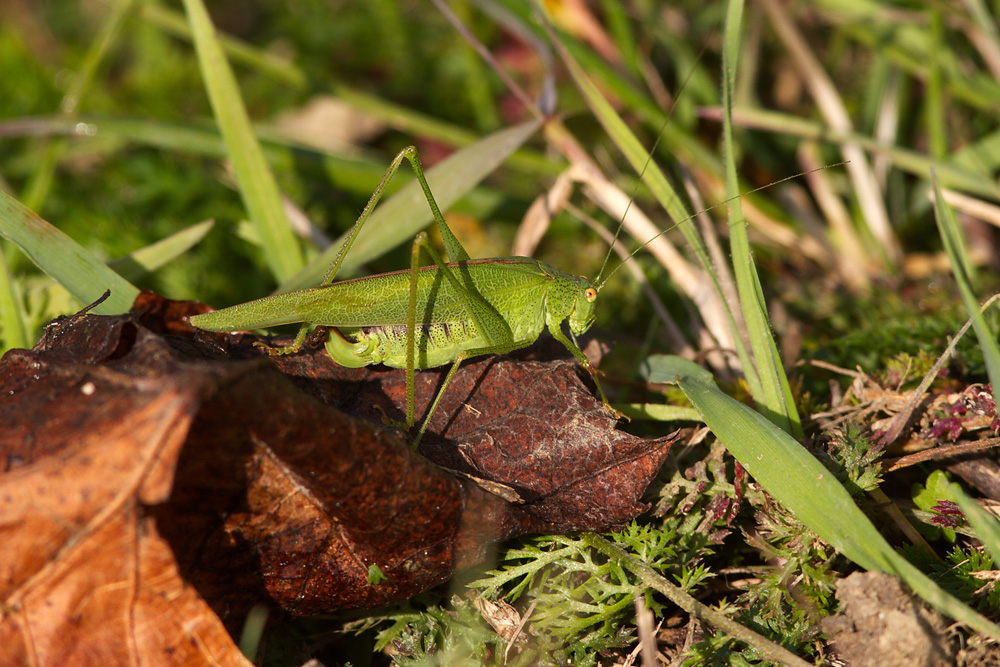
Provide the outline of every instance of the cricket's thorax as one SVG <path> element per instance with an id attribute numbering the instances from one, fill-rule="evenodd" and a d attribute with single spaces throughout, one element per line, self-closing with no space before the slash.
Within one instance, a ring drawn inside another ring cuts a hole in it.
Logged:
<path id="1" fill-rule="evenodd" d="M 518 341 L 517 348 L 533 343 L 545 327 L 560 326 L 568 317 L 575 334 L 588 327 L 593 318 L 593 304 L 579 297 L 591 284 L 584 279 L 568 275 L 536 260 L 525 258 L 506 258 L 498 260 L 460 262 L 451 265 L 463 287 L 458 289 L 435 267 L 426 267 L 418 273 L 415 342 L 415 368 L 429 368 L 447 364 L 463 353 L 474 357 L 478 348 L 493 348 L 503 341 Z M 344 304 L 342 299 L 329 299 L 330 306 L 315 322 L 338 328 L 367 362 L 406 368 L 408 291 L 410 271 L 400 271 L 367 279 L 369 288 L 364 295 L 352 295 L 352 303 Z M 493 313 L 494 317 L 480 317 L 469 304 L 469 294 L 474 294 L 479 305 Z M 357 323 L 345 317 L 344 312 L 359 313 Z M 587 313 L 577 313 L 580 302 L 586 306 Z M 336 283 L 325 289 L 333 290 L 346 283 Z M 379 321 L 372 315 L 377 312 Z"/>

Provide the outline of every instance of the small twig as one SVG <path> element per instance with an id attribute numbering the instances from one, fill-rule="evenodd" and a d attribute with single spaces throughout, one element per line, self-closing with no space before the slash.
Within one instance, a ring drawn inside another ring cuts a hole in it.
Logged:
<path id="1" fill-rule="evenodd" d="M 537 605 L 537 600 L 531 603 L 531 604 L 522 616 L 520 622 L 511 637 L 504 652 L 504 664 L 507 664 L 509 651 L 522 631 L 528 619 L 533 612 Z"/>
<path id="2" fill-rule="evenodd" d="M 734 638 L 755 648 L 771 660 L 793 667 L 811 667 L 811 663 L 807 662 L 780 645 L 741 625 L 715 610 L 699 602 L 679 588 L 675 586 L 638 559 L 599 535 L 592 533 L 584 533 L 583 538 L 587 544 L 611 558 L 615 559 L 639 578 L 644 585 L 661 593 L 685 611 L 727 633 Z"/>
<path id="3" fill-rule="evenodd" d="M 645 600 L 642 589 L 637 589 L 634 595 L 634 604 L 636 612 L 636 619 L 639 638 L 639 647 L 641 651 L 643 667 L 656 667 L 658 663 L 656 634 L 653 626 L 654 618 L 652 611 L 645 606 Z"/>
<path id="4" fill-rule="evenodd" d="M 943 459 L 985 450 L 1000 446 L 1000 438 L 995 437 L 982 439 L 977 441 L 938 446 L 919 452 L 883 461 L 883 469 L 887 472 L 893 471 L 928 461 Z"/>
<path id="5" fill-rule="evenodd" d="M 898 413 L 880 440 L 880 444 L 886 446 L 892 443 L 901 435 L 903 428 L 909 420 L 914 410 L 931 384 L 935 380 L 947 361 L 954 352 L 958 342 L 965 334 L 973 323 L 970 317 L 951 341 L 948 346 L 925 376 L 918 387 L 914 390 L 903 409 Z M 998 299 L 999 295 L 994 295 L 980 308 L 981 312 Z"/>

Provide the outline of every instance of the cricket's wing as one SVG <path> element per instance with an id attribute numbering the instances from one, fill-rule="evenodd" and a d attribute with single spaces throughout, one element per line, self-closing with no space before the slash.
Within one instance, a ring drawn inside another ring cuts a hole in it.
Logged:
<path id="1" fill-rule="evenodd" d="M 410 270 L 400 270 L 262 298 L 190 318 L 193 326 L 210 331 L 241 331 L 301 322 L 351 330 L 364 327 L 406 325 L 409 305 Z M 523 338 L 522 329 L 540 329 L 543 325 L 542 307 L 545 287 L 552 279 L 544 264 L 530 258 L 501 258 L 460 262 L 447 265 L 463 287 L 458 289 L 433 265 L 420 268 L 417 275 L 417 321 L 423 324 L 463 321 L 470 318 L 470 301 L 483 302 L 507 322 L 515 338 Z"/>

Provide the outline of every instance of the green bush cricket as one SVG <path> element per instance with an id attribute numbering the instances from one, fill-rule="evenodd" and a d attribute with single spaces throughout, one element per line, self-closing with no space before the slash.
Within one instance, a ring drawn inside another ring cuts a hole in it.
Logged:
<path id="1" fill-rule="evenodd" d="M 334 361 L 349 368 L 378 364 L 407 369 L 406 426 L 414 426 L 414 370 L 453 364 L 424 419 L 413 446 L 418 444 L 434 411 L 462 361 L 475 356 L 507 353 L 533 344 L 544 328 L 568 349 L 593 378 L 606 408 L 617 417 L 622 417 L 609 403 L 597 378 L 597 373 L 576 342 L 576 337 L 586 332 L 594 321 L 594 308 L 600 287 L 583 277 L 569 275 L 540 261 L 524 257 L 472 259 L 445 222 L 425 178 L 415 148 L 410 146 L 397 155 L 351 230 L 323 282 L 316 287 L 275 295 L 189 318 L 192 325 L 208 331 L 227 332 L 303 322 L 297 336 L 289 346 L 268 349 L 273 354 L 290 354 L 299 351 L 311 326 L 329 327 L 326 349 Z M 429 205 L 447 253 L 447 264 L 428 241 L 425 232 L 418 233 L 413 242 L 410 269 L 342 281 L 333 282 L 350 247 L 404 158 L 410 162 Z M 433 264 L 419 266 L 421 248 L 432 258 Z M 568 319 L 569 337 L 561 328 Z"/>

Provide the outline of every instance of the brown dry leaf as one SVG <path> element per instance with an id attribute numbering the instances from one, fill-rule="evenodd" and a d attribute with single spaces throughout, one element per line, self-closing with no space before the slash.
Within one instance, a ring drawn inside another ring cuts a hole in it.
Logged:
<path id="1" fill-rule="evenodd" d="M 181 318 L 204 309 L 144 294 L 127 317 L 81 316 L 53 324 L 34 351 L 15 351 L 4 357 L 0 382 L 6 400 L 0 405 L 0 443 L 8 447 L 4 475 L 0 477 L 6 559 L 1 643 L 39 654 L 34 606 L 50 587 L 75 579 L 75 600 L 67 599 L 44 619 L 53 652 L 58 648 L 60 625 L 92 620 L 116 650 L 146 655 L 152 650 L 146 641 L 174 642 L 173 614 L 187 622 L 176 626 L 198 634 L 182 650 L 222 648 L 211 631 L 191 620 L 210 616 L 195 590 L 232 629 L 238 628 L 249 606 L 269 598 L 295 614 L 390 604 L 450 579 L 455 568 L 477 562 L 490 542 L 530 531 L 596 530 L 619 526 L 645 507 L 637 500 L 667 454 L 671 438 L 646 441 L 621 433 L 581 381 L 574 363 L 489 358 L 463 366 L 443 400 L 419 454 L 410 449 L 407 437 L 378 423 L 375 405 L 399 419 L 405 404 L 404 373 L 385 369 L 341 369 L 321 351 L 265 359 L 251 337 L 210 335 L 191 329 Z M 441 372 L 418 372 L 418 415 L 433 396 Z M 225 636 L 225 646 L 212 655 L 242 661 Z M 91 606 L 106 597 L 120 606 Z M 168 613 L 157 606 L 178 598 Z M 370 574 L 380 571 L 387 578 L 376 582 Z M 167 623 L 154 631 L 141 624 Z M 38 527 L 17 529 L 20 520 Z M 116 611 L 117 625 L 106 617 Z"/>
<path id="2" fill-rule="evenodd" d="M 0 644 L 5 664 L 88 665 L 170 664 L 175 665 L 248 665 L 211 609 L 180 575 L 173 553 L 144 507 L 166 501 L 173 477 L 173 466 L 198 403 L 198 383 L 182 378 L 129 378 L 109 368 L 67 361 L 62 353 L 84 357 L 87 347 L 98 357 L 110 360 L 123 342 L 120 330 L 89 338 L 83 317 L 56 324 L 40 347 L 54 342 L 60 346 L 55 354 L 15 350 L 4 356 L 0 369 L 0 446 L 4 470 L 0 478 L 0 597 Z"/>
<path id="3" fill-rule="evenodd" d="M 276 128 L 290 139 L 320 150 L 338 153 L 349 153 L 352 148 L 365 143 L 385 129 L 385 124 L 373 115 L 357 108 L 336 97 L 328 95 L 319 95 L 310 99 L 301 107 L 280 114 L 275 120 Z"/>
<path id="4" fill-rule="evenodd" d="M 567 357 L 565 349 L 553 340 L 503 357 L 485 357 L 462 364 L 444 395 L 419 449 L 420 453 L 439 466 L 458 473 L 510 502 L 510 532 L 497 539 L 533 532 L 599 531 L 620 527 L 647 507 L 637 500 L 663 463 L 672 437 L 648 441 L 615 429 L 616 422 L 580 378 L 581 369 L 572 358 L 538 362 L 529 358 L 536 353 Z M 405 372 L 381 367 L 348 370 L 335 364 L 321 349 L 274 359 L 275 364 L 303 390 L 340 410 L 378 423 L 383 410 L 393 420 L 403 421 L 406 398 Z M 416 415 L 422 415 L 434 399 L 448 368 L 421 371 L 416 374 Z M 262 352 L 250 344 L 254 338 L 246 335 L 227 350 L 236 357 L 259 356 Z"/>

